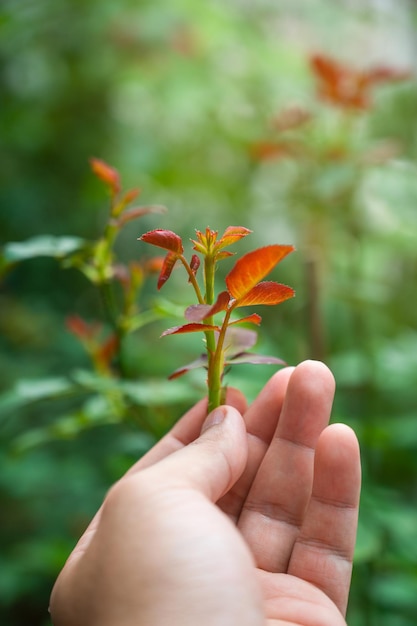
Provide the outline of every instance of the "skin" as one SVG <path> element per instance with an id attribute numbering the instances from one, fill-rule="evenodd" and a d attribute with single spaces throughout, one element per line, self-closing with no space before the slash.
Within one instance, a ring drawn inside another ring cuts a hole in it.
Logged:
<path id="1" fill-rule="evenodd" d="M 206 402 L 200 402 L 187 413 L 162 440 L 110 490 L 102 506 L 68 560 L 55 585 L 51 599 L 51 615 L 55 626 L 270 626 L 344 626 L 356 532 L 360 486 L 360 459 L 358 442 L 352 430 L 343 424 L 328 425 L 334 393 L 334 377 L 324 364 L 307 360 L 294 368 L 285 368 L 274 375 L 248 409 L 241 393 L 230 389 L 226 405 L 205 418 Z"/>

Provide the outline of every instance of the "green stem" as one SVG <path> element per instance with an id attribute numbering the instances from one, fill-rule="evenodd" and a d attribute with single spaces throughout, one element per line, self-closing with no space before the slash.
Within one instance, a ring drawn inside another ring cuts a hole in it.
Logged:
<path id="1" fill-rule="evenodd" d="M 207 378 L 208 396 L 208 413 L 220 405 L 221 379 L 221 365 L 218 361 L 216 346 L 216 340 L 214 331 L 205 331 L 206 342 L 206 346 L 208 361 L 208 374 Z M 214 303 L 214 285 L 215 263 L 212 256 L 208 255 L 205 257 L 204 270 L 205 296 L 205 302 L 210 305 Z M 210 316 L 204 320 L 205 323 L 213 325 L 214 321 L 213 316 Z"/>
<path id="2" fill-rule="evenodd" d="M 201 293 L 201 291 L 197 281 L 195 275 L 185 257 L 181 255 L 179 258 L 186 270 L 189 277 L 190 282 L 194 289 L 198 300 L 200 304 L 204 304 L 205 301 Z"/>
<path id="3" fill-rule="evenodd" d="M 222 404 L 222 382 L 224 370 L 224 352 L 223 348 L 226 334 L 231 314 L 233 309 L 229 309 L 225 315 L 214 353 L 213 353 L 208 365 L 208 412 L 210 412 Z"/>

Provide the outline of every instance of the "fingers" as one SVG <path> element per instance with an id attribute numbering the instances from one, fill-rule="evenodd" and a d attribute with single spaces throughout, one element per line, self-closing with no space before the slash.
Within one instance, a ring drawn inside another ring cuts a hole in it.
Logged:
<path id="1" fill-rule="evenodd" d="M 288 383 L 286 396 L 279 421 L 269 447 L 259 468 L 240 515 L 238 526 L 252 549 L 258 567 L 271 572 L 286 572 L 294 543 L 298 535 L 310 497 L 313 479 L 314 450 L 320 434 L 327 425 L 330 417 L 335 384 L 332 374 L 324 364 L 312 361 L 306 361 L 295 368 Z"/>
<path id="2" fill-rule="evenodd" d="M 193 406 L 155 446 L 132 466 L 121 480 L 150 466 L 165 458 L 177 450 L 187 445 L 198 437 L 201 431 L 202 425 L 207 416 L 207 399 L 203 399 Z M 78 557 L 86 551 L 93 537 L 99 522 L 102 508 L 100 508 L 79 540 L 68 560 L 69 562 Z M 235 388 L 228 388 L 226 398 L 228 405 L 235 407 L 241 414 L 246 410 L 246 400 L 243 394 Z"/>
<path id="3" fill-rule="evenodd" d="M 248 459 L 244 473 L 234 486 L 218 504 L 223 511 L 236 522 L 238 518 L 253 481 L 269 445 L 277 424 L 282 407 L 289 379 L 294 368 L 289 367 L 279 371 L 271 377 L 258 396 L 247 410 L 244 416 L 248 437 Z"/>
<path id="4" fill-rule="evenodd" d="M 245 425 L 242 417 L 237 410 L 229 406 L 222 406 L 210 413 L 203 425 L 201 436 L 193 442 L 171 454 L 161 461 L 141 473 L 142 481 L 152 484 L 163 484 L 165 489 L 170 488 L 175 489 L 182 488 L 193 489 L 201 493 L 213 502 L 217 501 L 236 481 L 244 470 L 247 458 L 247 442 Z"/>
<path id="5" fill-rule="evenodd" d="M 194 441 L 200 434 L 203 423 L 207 416 L 207 399 L 203 399 L 193 406 L 153 448 L 128 470 L 127 475 L 134 473 L 156 463 L 170 454 Z M 242 414 L 246 411 L 246 400 L 243 394 L 235 388 L 227 388 L 226 404 L 235 408 Z"/>
<path id="6" fill-rule="evenodd" d="M 357 525 L 361 477 L 359 444 L 354 433 L 347 425 L 335 424 L 326 429 L 322 434 L 317 445 L 312 495 L 302 527 L 293 549 L 288 569 L 288 573 L 310 582 L 323 591 L 334 601 L 343 615 L 345 615 L 349 590 Z"/>

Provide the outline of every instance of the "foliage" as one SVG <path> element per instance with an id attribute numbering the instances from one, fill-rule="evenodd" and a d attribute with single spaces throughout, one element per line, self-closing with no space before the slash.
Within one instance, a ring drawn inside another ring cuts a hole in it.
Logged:
<path id="1" fill-rule="evenodd" d="M 167 326 L 178 326 L 189 303 L 189 289 L 179 271 L 170 274 L 171 301 L 154 295 L 153 276 L 161 271 L 136 243 L 140 232 L 152 231 L 160 218 L 166 231 L 181 232 L 214 223 L 221 233 L 231 224 L 247 224 L 256 248 L 290 240 L 298 249 L 291 262 L 281 265 L 282 281 L 297 287 L 297 297 L 276 316 L 272 307 L 264 307 L 259 352 L 282 356 L 289 364 L 310 357 L 325 359 L 338 380 L 334 419 L 350 423 L 361 438 L 364 484 L 349 620 L 351 626 L 410 626 L 415 623 L 417 497 L 416 492 L 417 321 L 414 303 L 417 274 L 415 229 L 417 133 L 415 116 L 417 93 L 412 54 L 417 15 L 408 0 L 386 3 L 380 12 L 375 3 L 319 0 L 195 3 L 191 0 L 99 1 L 6 0 L 0 9 L 1 107 L 0 203 L 1 260 L 0 325 L 0 504 L 1 508 L 0 621 L 11 625 L 49 624 L 46 607 L 54 576 L 110 484 L 204 391 L 197 369 L 184 378 L 167 382 L 165 377 L 178 367 L 178 347 L 158 337 Z M 251 400 L 274 369 L 242 365 L 228 373 L 228 383 L 242 388 Z M 139 182 L 143 207 L 170 207 L 161 218 L 153 209 L 136 220 L 134 190 Z M 85 165 L 93 154 L 117 165 L 127 183 L 124 191 L 118 174 L 95 159 L 93 177 Z M 195 359 L 194 335 L 181 334 L 181 359 Z M 226 258 L 215 273 L 220 285 L 232 269 Z M 109 209 L 103 210 L 103 185 L 109 197 Z M 246 237 L 238 245 L 248 254 Z"/>
<path id="2" fill-rule="evenodd" d="M 262 318 L 256 313 L 236 319 L 231 318 L 234 312 L 239 307 L 258 305 L 276 305 L 294 296 L 294 289 L 275 282 L 262 280 L 279 262 L 293 250 L 293 246 L 277 245 L 266 246 L 250 252 L 239 259 L 225 278 L 226 290 L 221 292 L 215 297 L 214 277 L 218 262 L 233 255 L 224 249 L 249 234 L 247 228 L 229 226 L 219 239 L 217 232 L 207 227 L 205 234 L 197 230 L 193 248 L 204 258 L 204 296 L 197 281 L 197 274 L 201 261 L 197 254 L 192 255 L 190 263 L 185 259 L 182 239 L 174 232 L 160 229 L 148 232 L 141 236 L 141 240 L 167 250 L 158 281 L 158 288 L 162 287 L 169 278 L 177 262 L 180 261 L 185 268 L 197 298 L 197 304 L 188 306 L 184 314 L 189 323 L 165 330 L 163 335 L 204 332 L 206 351 L 200 358 L 174 372 L 169 378 L 177 378 L 191 369 L 202 367 L 207 368 L 207 382 L 208 412 L 212 411 L 224 402 L 225 390 L 222 386 L 226 366 L 230 366 L 239 363 L 256 363 L 283 364 L 282 360 L 272 357 L 254 355 L 246 351 L 256 343 L 256 333 L 243 329 L 236 329 L 235 325 L 245 323 L 260 324 Z M 222 323 L 215 324 L 214 315 L 224 313 Z"/>

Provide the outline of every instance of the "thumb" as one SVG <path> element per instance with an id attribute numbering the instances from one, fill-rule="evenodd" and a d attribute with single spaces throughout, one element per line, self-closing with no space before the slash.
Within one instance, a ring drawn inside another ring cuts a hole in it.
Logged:
<path id="1" fill-rule="evenodd" d="M 230 406 L 221 406 L 210 413 L 203 424 L 200 436 L 192 443 L 178 450 L 147 470 L 152 473 L 155 481 L 161 480 L 164 486 L 178 487 L 180 486 L 197 490 L 214 502 L 227 492 L 242 474 L 247 462 L 248 448 L 245 424 L 241 414 L 234 408 Z"/>

